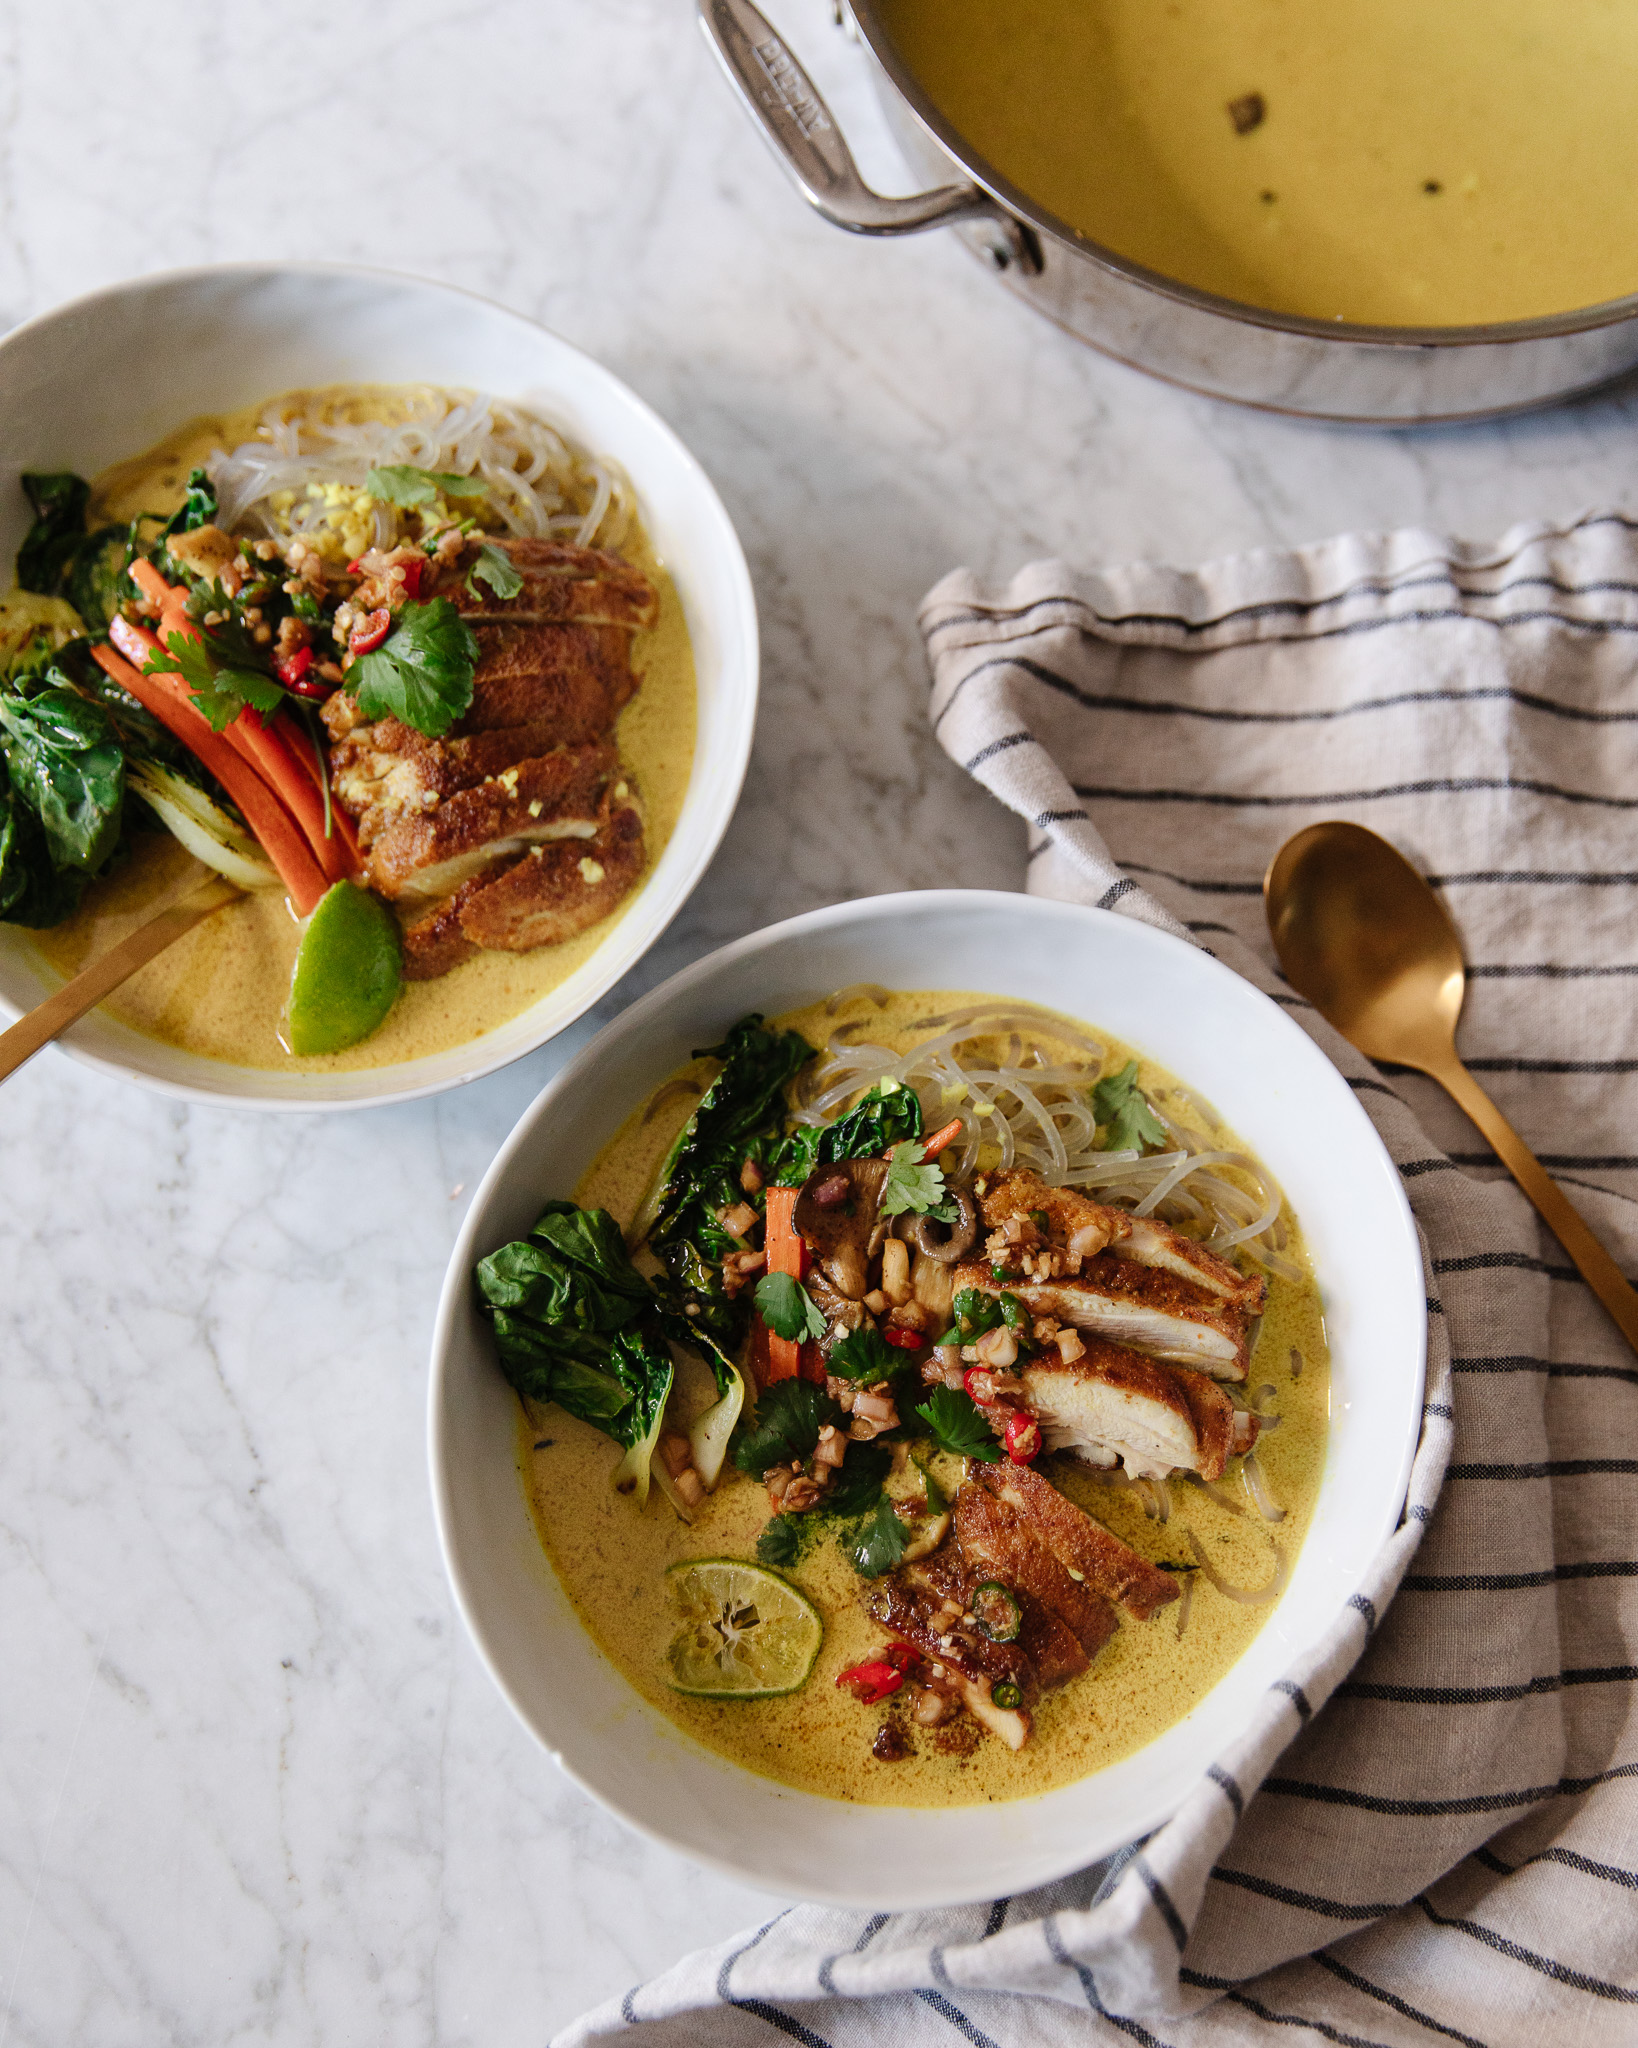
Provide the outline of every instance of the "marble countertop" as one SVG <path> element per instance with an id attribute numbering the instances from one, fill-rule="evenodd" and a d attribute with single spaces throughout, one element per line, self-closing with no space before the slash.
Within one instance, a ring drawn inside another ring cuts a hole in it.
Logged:
<path id="1" fill-rule="evenodd" d="M 461 1094 L 361 1116 L 276 1119 L 182 1106 L 43 1055 L 0 1095 L 0 2044 L 538 2044 L 574 2012 L 757 1916 L 764 1898 L 641 1842 L 591 1804 L 535 1749 L 489 1684 L 452 1613 L 429 1518 L 422 1424 L 431 1311 L 466 1199 L 514 1118 L 595 1023 Z M 821 903 L 896 887 L 1021 884 L 1022 831 L 943 758 L 926 730 L 916 600 L 954 564 L 1004 574 L 1037 554 L 1182 561 L 1356 527 L 1424 523 L 1476 538 L 1597 502 L 1637 509 L 1638 407 L 1629 389 L 1512 423 L 1417 433 L 1363 433 L 1253 416 L 1169 389 L 1097 357 L 1010 300 L 948 236 L 865 244 L 810 217 L 728 96 L 682 0 L 399 0 L 399 5 L 62 1 L 0 10 L 0 325 L 139 270 L 268 255 L 372 261 L 474 287 L 538 318 L 607 362 L 675 425 L 711 471 L 747 544 L 766 643 L 762 718 L 749 788 L 715 866 L 668 936 L 603 1011 L 724 939 Z M 828 0 L 774 5 L 878 175 L 905 188 Z"/>

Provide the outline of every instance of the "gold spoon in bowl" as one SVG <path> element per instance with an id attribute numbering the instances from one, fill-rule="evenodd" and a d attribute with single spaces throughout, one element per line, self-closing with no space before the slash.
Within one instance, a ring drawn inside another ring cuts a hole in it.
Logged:
<path id="1" fill-rule="evenodd" d="M 1517 1133 L 1463 1065 L 1455 1050 L 1455 1032 L 1466 989 L 1460 940 L 1447 912 L 1421 875 L 1389 843 L 1363 826 L 1329 820 L 1302 830 L 1282 846 L 1264 879 L 1265 910 L 1274 944 L 1288 981 L 1367 1058 L 1418 1070 L 1440 1083 L 1475 1124 L 1558 1239 L 1634 1351 L 1638 1353 L 1638 1293 Z"/>
<path id="2" fill-rule="evenodd" d="M 114 989 L 196 925 L 245 893 L 234 884 L 212 873 L 201 863 L 194 863 L 195 872 L 184 886 L 187 892 L 109 950 L 0 1034 L 0 1083 L 6 1079 L 39 1050 L 107 997 Z"/>

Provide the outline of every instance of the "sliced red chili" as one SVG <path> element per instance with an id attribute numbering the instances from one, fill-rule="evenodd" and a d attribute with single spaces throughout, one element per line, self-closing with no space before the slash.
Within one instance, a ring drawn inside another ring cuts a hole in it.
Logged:
<path id="1" fill-rule="evenodd" d="M 391 629 L 392 621 L 390 612 L 384 607 L 373 610 L 354 626 L 348 640 L 349 651 L 356 655 L 368 654 L 382 643 Z"/>
<path id="2" fill-rule="evenodd" d="M 901 1349 L 912 1350 L 923 1348 L 927 1340 L 921 1333 L 900 1326 L 889 1324 L 882 1328 L 881 1333 L 887 1343 Z"/>
<path id="3" fill-rule="evenodd" d="M 994 1398 L 993 1382 L 988 1368 L 975 1366 L 967 1369 L 963 1377 L 964 1389 L 973 1400 L 981 1406 L 988 1405 Z"/>
<path id="4" fill-rule="evenodd" d="M 902 1642 L 893 1642 L 886 1646 L 882 1654 L 885 1661 L 907 1676 L 920 1665 L 920 1654 L 909 1644 Z"/>
<path id="5" fill-rule="evenodd" d="M 412 558 L 402 563 L 403 579 L 402 587 L 406 596 L 411 599 L 420 599 L 429 567 L 425 556 Z"/>
<path id="6" fill-rule="evenodd" d="M 337 686 L 332 682 L 314 677 L 287 686 L 293 694 L 302 698 L 320 701 L 327 699 L 334 691 Z"/>
<path id="7" fill-rule="evenodd" d="M 1039 1425 L 1033 1416 L 1025 1412 L 1016 1412 L 1009 1418 L 1005 1434 L 1005 1446 L 1009 1459 L 1015 1463 L 1028 1464 L 1040 1454 L 1043 1442 Z"/>
<path id="8" fill-rule="evenodd" d="M 884 1659 L 867 1661 L 842 1672 L 836 1680 L 837 1686 L 849 1689 L 862 1704 L 873 1705 L 897 1691 L 904 1684 L 904 1674 Z"/>
<path id="9" fill-rule="evenodd" d="M 290 655 L 275 661 L 274 670 L 278 680 L 288 688 L 296 689 L 304 682 L 313 664 L 314 657 L 311 647 L 305 645 L 295 649 Z"/>

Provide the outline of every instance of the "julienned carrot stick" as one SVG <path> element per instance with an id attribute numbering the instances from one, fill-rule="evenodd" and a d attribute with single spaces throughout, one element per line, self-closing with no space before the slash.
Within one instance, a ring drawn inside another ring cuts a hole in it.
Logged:
<path id="1" fill-rule="evenodd" d="M 768 1187 L 766 1199 L 765 1249 L 768 1273 L 783 1273 L 798 1281 L 804 1277 L 806 1246 L 794 1223 L 794 1213 L 800 1191 L 797 1187 Z M 769 1380 L 775 1381 L 797 1376 L 800 1370 L 801 1344 L 769 1331 Z"/>
<path id="2" fill-rule="evenodd" d="M 149 601 L 163 608 L 167 601 L 176 594 L 178 587 L 170 584 L 149 560 L 139 557 L 132 562 L 129 574 Z"/>
<path id="3" fill-rule="evenodd" d="M 330 886 L 308 850 L 304 835 L 252 766 L 221 736 L 214 733 L 188 699 L 182 679 L 168 675 L 146 675 L 109 647 L 98 645 L 92 654 L 106 673 L 138 700 L 210 770 L 235 802 L 278 873 L 301 917 L 309 914 Z"/>
<path id="4" fill-rule="evenodd" d="M 259 714 L 247 709 L 239 714 L 218 738 L 247 764 L 290 815 L 308 843 L 314 862 L 329 883 L 359 872 L 356 840 L 326 834 L 322 796 L 286 745 L 285 722 L 277 716 L 265 726 Z M 186 594 L 168 585 L 145 563 L 151 574 L 138 580 L 149 595 L 167 591 L 157 636 L 116 616 L 110 627 L 111 637 L 133 661 L 160 651 L 176 632 L 189 639 L 201 638 L 197 627 L 181 608 Z M 182 685 L 180 677 L 171 672 L 151 678 L 173 699 Z"/>
<path id="5" fill-rule="evenodd" d="M 326 783 L 327 774 L 320 749 L 300 725 L 293 722 L 285 727 L 284 737 L 288 747 L 305 772 L 311 777 L 322 796 Z M 330 812 L 333 829 L 347 851 L 353 873 L 362 872 L 363 858 L 353 820 L 341 807 L 332 800 Z"/>
<path id="6" fill-rule="evenodd" d="M 959 1136 L 963 1127 L 962 1120 L 958 1117 L 928 1137 L 923 1146 L 922 1154 L 924 1161 L 935 1161 L 940 1153 Z"/>
<path id="7" fill-rule="evenodd" d="M 318 866 L 330 881 L 342 880 L 355 871 L 341 839 L 333 834 L 326 836 L 323 797 L 309 774 L 305 773 L 290 748 L 288 723 L 279 713 L 265 723 L 253 709 L 241 712 L 226 730 L 303 830 Z"/>

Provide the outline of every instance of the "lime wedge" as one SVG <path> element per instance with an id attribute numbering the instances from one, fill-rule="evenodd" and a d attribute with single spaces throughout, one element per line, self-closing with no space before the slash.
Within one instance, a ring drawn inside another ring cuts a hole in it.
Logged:
<path id="1" fill-rule="evenodd" d="M 808 1678 L 822 1643 L 823 1627 L 818 1609 L 783 1577 L 754 1564 L 727 1557 L 678 1562 L 667 1570 L 668 1587 L 683 1623 L 668 1649 L 672 1685 L 681 1693 L 710 1698 L 756 1698 L 789 1694 Z"/>
<path id="2" fill-rule="evenodd" d="M 331 887 L 312 912 L 298 948 L 286 1010 L 287 1041 L 292 1052 L 301 1056 L 336 1052 L 361 1041 L 377 1029 L 396 1000 L 402 981 L 402 947 L 396 918 L 380 900 L 361 887 L 342 880 Z"/>

